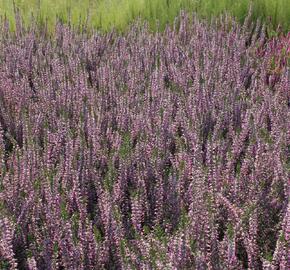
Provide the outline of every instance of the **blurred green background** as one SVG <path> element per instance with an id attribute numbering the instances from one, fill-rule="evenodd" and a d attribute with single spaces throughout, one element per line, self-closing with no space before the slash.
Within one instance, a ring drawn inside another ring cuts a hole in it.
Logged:
<path id="1" fill-rule="evenodd" d="M 102 31 L 108 31 L 113 27 L 121 31 L 125 30 L 130 22 L 139 16 L 149 22 L 150 27 L 154 30 L 156 26 L 156 19 L 158 19 L 162 29 L 168 22 L 172 22 L 182 9 L 189 11 L 194 11 L 203 18 L 210 18 L 223 12 L 226 11 L 235 16 L 241 23 L 247 14 L 250 1 L 253 5 L 253 19 L 259 17 L 268 24 L 270 28 L 275 29 L 280 24 L 285 32 L 290 31 L 290 0 L 192 0 L 13 0 L 0 0 L 0 14 L 3 19 L 6 16 L 9 20 L 11 29 L 15 27 L 14 4 L 20 11 L 26 25 L 31 21 L 32 15 L 43 23 L 47 20 L 49 26 L 53 28 L 57 18 L 67 23 L 69 18 L 74 25 L 81 23 L 85 23 L 88 17 L 88 25 L 93 27 Z"/>

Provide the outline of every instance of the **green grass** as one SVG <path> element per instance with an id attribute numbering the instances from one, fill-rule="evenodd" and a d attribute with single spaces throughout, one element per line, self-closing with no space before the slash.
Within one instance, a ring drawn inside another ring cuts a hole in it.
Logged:
<path id="1" fill-rule="evenodd" d="M 53 27 L 57 17 L 66 22 L 70 19 L 73 24 L 85 23 L 88 15 L 89 15 L 88 25 L 103 31 L 107 31 L 114 27 L 118 30 L 124 30 L 129 23 L 138 16 L 148 21 L 151 29 L 155 29 L 156 25 L 156 19 L 159 20 L 161 28 L 165 26 L 167 22 L 172 22 L 179 13 L 180 9 L 184 9 L 188 11 L 194 11 L 204 18 L 208 18 L 217 15 L 226 10 L 236 17 L 241 23 L 247 14 L 249 3 L 253 1 L 253 18 L 261 17 L 265 21 L 272 27 L 276 28 L 278 24 L 282 25 L 284 31 L 290 31 L 290 7 L 289 0 L 211 0 L 15 0 L 15 4 L 19 9 L 26 25 L 31 22 L 32 15 L 42 22 L 47 20 L 49 25 Z M 0 0 L 0 15 L 5 16 L 9 19 L 11 28 L 15 28 L 13 0 Z M 268 20 L 271 16 L 271 22 Z"/>

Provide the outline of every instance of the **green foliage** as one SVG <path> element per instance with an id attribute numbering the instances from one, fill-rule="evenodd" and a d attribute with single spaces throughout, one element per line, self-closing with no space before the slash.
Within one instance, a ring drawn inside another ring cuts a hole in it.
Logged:
<path id="1" fill-rule="evenodd" d="M 153 269 L 158 269 L 157 265 L 157 261 L 161 261 L 165 263 L 166 261 L 166 254 L 159 249 L 157 248 L 159 247 L 152 247 L 149 252 L 150 258 L 150 262 L 152 263 Z"/>
<path id="2" fill-rule="evenodd" d="M 61 202 L 60 208 L 61 206 L 61 216 L 63 220 L 68 220 L 69 216 L 69 214 L 67 210 L 66 203 L 63 199 Z"/>
<path id="3" fill-rule="evenodd" d="M 20 197 L 24 199 L 27 197 L 27 193 L 25 191 L 21 190 L 20 193 Z"/>
<path id="4" fill-rule="evenodd" d="M 35 191 L 40 191 L 41 189 L 41 178 L 36 178 L 34 182 L 33 181 L 33 186 Z"/>
<path id="5" fill-rule="evenodd" d="M 273 256 L 272 252 L 266 252 L 268 253 L 264 253 L 263 256 L 267 261 L 272 262 L 273 258 Z"/>
<path id="6" fill-rule="evenodd" d="M 286 238 L 284 230 L 279 237 L 279 241 L 282 243 L 285 243 L 286 242 Z"/>
<path id="7" fill-rule="evenodd" d="M 55 254 L 57 254 L 59 250 L 59 247 L 57 242 L 56 241 L 53 245 L 53 250 Z"/>
<path id="8" fill-rule="evenodd" d="M 2 270 L 9 269 L 10 269 L 10 262 L 9 264 L 8 260 L 4 259 L 0 259 L 0 268 L 1 270 L 4 269 Z"/>
<path id="9" fill-rule="evenodd" d="M 55 169 L 51 169 L 49 170 L 45 170 L 44 173 L 45 177 L 46 177 L 50 184 L 51 191 L 53 192 L 53 189 L 55 185 L 55 177 L 56 171 Z M 38 184 L 36 183 L 34 184 L 36 184 L 35 188 L 36 188 Z"/>
<path id="10" fill-rule="evenodd" d="M 172 176 L 174 169 L 171 167 L 167 167 L 167 165 L 164 169 L 164 175 L 165 179 L 168 179 L 171 174 Z"/>
<path id="11" fill-rule="evenodd" d="M 125 239 L 121 239 L 120 242 L 120 250 L 121 254 L 124 259 L 126 258 L 126 244 L 127 246 L 126 241 Z"/>
<path id="12" fill-rule="evenodd" d="M 35 238 L 33 234 L 29 233 L 28 232 L 27 238 L 27 240 L 29 243 L 33 243 L 35 240 Z"/>
<path id="13" fill-rule="evenodd" d="M 149 226 L 148 225 L 144 225 L 143 228 L 144 235 L 148 235 L 150 232 L 151 231 Z"/>
<path id="14" fill-rule="evenodd" d="M 28 249 L 26 252 L 27 259 L 28 258 L 32 258 L 33 256 L 33 252 L 32 251 Z M 0 269 L 1 269 L 1 268 L 0 267 Z"/>
<path id="15" fill-rule="evenodd" d="M 120 210 L 117 206 L 113 208 L 113 216 L 116 221 L 121 222 L 122 220 L 122 215 Z"/>
<path id="16" fill-rule="evenodd" d="M 251 204 L 246 207 L 245 207 L 242 217 L 241 216 L 242 224 L 246 227 L 248 227 L 250 218 L 251 217 L 253 213 L 256 208 L 256 204 L 252 203 L 254 204 Z"/>
<path id="17" fill-rule="evenodd" d="M 186 210 L 184 209 L 182 209 L 179 222 L 179 226 L 180 230 L 182 230 L 186 228 L 190 222 L 190 219 Z"/>
<path id="18" fill-rule="evenodd" d="M 287 148 L 286 152 L 288 153 L 286 157 L 286 170 L 290 172 L 290 144 L 286 146 L 286 150 Z"/>
<path id="19" fill-rule="evenodd" d="M 99 244 L 102 240 L 102 236 L 101 232 L 97 227 L 96 225 L 93 225 L 93 231 L 95 239 Z"/>
<path id="20" fill-rule="evenodd" d="M 130 157 L 131 150 L 132 152 L 132 147 L 131 136 L 129 132 L 125 132 L 123 136 L 122 141 L 119 152 L 120 156 L 122 159 L 126 159 L 129 155 Z"/>
<path id="21" fill-rule="evenodd" d="M 157 266 L 156 261 L 158 257 L 157 250 L 155 248 L 151 248 L 149 252 L 150 257 L 150 261 L 152 264 L 154 269 L 157 269 Z"/>
<path id="22" fill-rule="evenodd" d="M 196 239 L 191 239 L 190 242 L 190 249 L 193 254 L 195 254 L 197 249 L 197 243 Z"/>
<path id="23" fill-rule="evenodd" d="M 107 191 L 112 192 L 113 190 L 114 183 L 115 179 L 117 176 L 117 172 L 114 166 L 111 161 L 110 161 L 108 165 L 108 170 L 105 176 L 104 181 L 104 187 Z"/>
<path id="24" fill-rule="evenodd" d="M 183 9 L 191 12 L 193 11 L 203 18 L 210 18 L 218 15 L 226 11 L 235 16 L 241 23 L 245 18 L 248 11 L 249 3 L 253 1 L 253 19 L 261 18 L 262 20 L 267 22 L 271 29 L 275 29 L 279 23 L 286 31 L 289 31 L 290 23 L 289 19 L 290 15 L 289 3 L 288 0 L 242 0 L 240 1 L 230 0 L 128 0 L 46 0 L 15 0 L 15 4 L 23 16 L 24 23 L 27 27 L 31 21 L 35 20 L 44 27 L 47 23 L 47 27 L 52 30 L 57 20 L 66 23 L 72 23 L 80 28 L 89 25 L 102 31 L 110 31 L 113 27 L 120 31 L 125 30 L 130 23 L 138 17 L 147 21 L 152 30 L 163 29 L 167 23 L 172 23 L 182 8 Z M 11 24 L 11 28 L 15 30 L 15 19 L 13 1 L 0 0 L 0 15 L 8 18 Z"/>
<path id="25" fill-rule="evenodd" d="M 78 214 L 77 212 L 73 214 L 71 219 L 72 225 L 73 240 L 76 245 L 78 241 L 78 237 L 79 221 L 79 212 Z"/>
<path id="26" fill-rule="evenodd" d="M 270 145 L 273 144 L 273 138 L 272 140 L 270 132 L 267 129 L 263 128 L 262 127 L 259 131 L 259 136 L 262 140 L 263 139 L 264 142 L 270 144 Z"/>
<path id="27" fill-rule="evenodd" d="M 227 232 L 226 230 L 227 235 L 230 240 L 233 240 L 234 236 L 234 228 L 233 224 L 229 223 L 227 227 Z"/>
<path id="28" fill-rule="evenodd" d="M 164 228 L 163 228 L 159 225 L 157 225 L 154 229 L 154 236 L 160 241 L 165 244 L 166 244 L 167 240 L 167 236 L 165 232 Z"/>

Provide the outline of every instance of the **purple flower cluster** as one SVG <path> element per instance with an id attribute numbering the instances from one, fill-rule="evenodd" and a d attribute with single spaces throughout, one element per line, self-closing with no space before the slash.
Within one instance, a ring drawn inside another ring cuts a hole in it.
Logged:
<path id="1" fill-rule="evenodd" d="M 290 97 L 289 66 L 283 65 L 279 71 L 279 79 L 269 85 L 267 79 L 269 62 L 272 56 L 262 26 L 255 27 L 247 22 L 242 27 L 227 17 L 209 24 L 182 13 L 173 26 L 163 32 L 151 33 L 145 25 L 137 22 L 127 33 L 89 34 L 58 24 L 54 37 L 36 30 L 9 32 L 4 25 L 0 30 L 0 268 L 7 269 L 217 269 L 287 269 L 289 247 L 290 209 L 288 198 L 290 173 Z M 263 57 L 256 57 L 257 44 L 264 44 Z"/>

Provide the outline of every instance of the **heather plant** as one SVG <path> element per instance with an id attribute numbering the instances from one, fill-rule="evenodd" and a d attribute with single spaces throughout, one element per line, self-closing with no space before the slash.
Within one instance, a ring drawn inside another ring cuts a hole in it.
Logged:
<path id="1" fill-rule="evenodd" d="M 266 46 L 258 49 L 258 53 L 259 57 L 264 55 L 266 50 L 267 50 L 269 55 L 271 55 L 271 58 L 269 60 L 268 66 L 267 71 L 268 69 L 267 83 L 271 85 L 275 84 L 280 77 L 280 74 L 283 73 L 283 69 L 290 66 L 290 35 L 289 33 L 286 35 L 281 34 L 278 36 L 273 38 L 267 42 Z"/>
<path id="2" fill-rule="evenodd" d="M 0 267 L 7 269 L 287 269 L 289 236 L 290 116 L 290 99 L 289 66 L 283 64 L 277 81 L 271 85 L 267 82 L 269 65 L 273 56 L 272 45 L 267 43 L 265 27 L 253 26 L 247 18 L 242 27 L 229 16 L 207 23 L 182 12 L 172 28 L 168 26 L 163 32 L 150 33 L 148 25 L 137 22 L 123 36 L 114 31 L 102 35 L 76 31 L 71 27 L 57 23 L 54 36 L 31 29 L 24 29 L 19 24 L 16 32 L 10 32 L 4 23 L 0 31 Z M 257 56 L 257 48 L 264 44 L 263 58 Z"/>

